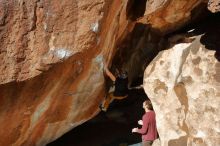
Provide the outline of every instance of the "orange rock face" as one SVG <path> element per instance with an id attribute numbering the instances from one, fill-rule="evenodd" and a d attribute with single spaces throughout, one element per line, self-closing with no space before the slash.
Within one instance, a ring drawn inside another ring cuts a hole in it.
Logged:
<path id="1" fill-rule="evenodd" d="M 105 92 L 103 70 L 104 63 L 110 66 L 113 58 L 120 44 L 133 29 L 136 23 L 150 24 L 154 28 L 164 33 L 172 31 L 184 25 L 189 19 L 191 15 L 190 11 L 201 3 L 196 1 L 186 1 L 176 2 L 173 0 L 162 1 L 157 0 L 153 1 L 148 1 L 142 0 L 138 2 L 131 0 L 126 0 L 122 1 L 116 0 L 111 1 L 99 0 L 64 0 L 60 1 L 54 0 L 1 0 L 0 3 L 0 113 L 0 145 L 4 146 L 11 145 L 20 146 L 18 145 L 28 146 L 37 145 L 41 146 L 46 144 L 59 137 L 66 132 L 96 115 L 99 111 L 98 107 L 104 96 Z"/>
<path id="2" fill-rule="evenodd" d="M 104 90 L 103 61 L 107 62 L 111 59 L 111 55 L 116 43 L 123 35 L 129 24 L 125 16 L 126 5 L 117 1 L 107 3 L 102 0 L 93 1 L 67 0 L 60 2 L 53 0 L 43 1 L 41 0 L 21 1 L 0 1 L 0 57 L 1 61 L 0 70 L 0 137 L 0 145 L 26 145 L 24 146 L 38 145 L 42 146 L 57 138 L 66 132 L 96 115 L 99 111 L 98 107 L 104 96 Z"/>
<path id="3" fill-rule="evenodd" d="M 98 23 L 102 16 L 101 10 L 103 7 L 104 2 L 102 1 L 84 2 L 72 0 L 68 1 L 66 0 L 59 3 L 53 0 L 47 1 L 38 0 L 26 1 L 16 1 L 11 0 L 7 1 L 1 1 L 0 5 L 1 9 L 0 17 L 1 19 L 1 54 L 0 59 L 3 61 L 0 69 L 0 83 L 6 83 L 14 81 L 23 81 L 34 77 L 38 75 L 43 71 L 48 70 L 52 64 L 62 61 L 75 54 L 96 46 L 97 41 L 96 39 L 96 35 L 92 30 L 93 25 Z"/>
<path id="4" fill-rule="evenodd" d="M 0 14 L 1 18 L 0 35 L 1 39 L 0 54 L 1 63 L 0 68 L 0 102 L 1 106 L 0 115 L 0 125 L 1 129 L 0 134 L 1 138 L 0 145 L 43 145 L 62 135 L 62 134 L 95 115 L 98 111 L 98 105 L 103 95 L 103 86 L 104 80 L 102 72 L 102 56 L 98 56 L 97 41 L 97 35 L 93 29 L 99 22 L 102 17 L 103 1 L 83 1 L 67 0 L 59 3 L 56 1 L 20 1 L 0 1 Z"/>
<path id="5" fill-rule="evenodd" d="M 188 23 L 192 18 L 192 10 L 200 4 L 201 4 L 202 1 L 195 0 L 187 1 L 189 0 L 178 1 L 178 2 L 174 0 L 148 0 L 146 4 L 146 10 L 143 17 L 139 21 L 142 23 L 150 24 L 152 28 L 156 29 L 158 31 L 163 34 L 173 31 Z"/>

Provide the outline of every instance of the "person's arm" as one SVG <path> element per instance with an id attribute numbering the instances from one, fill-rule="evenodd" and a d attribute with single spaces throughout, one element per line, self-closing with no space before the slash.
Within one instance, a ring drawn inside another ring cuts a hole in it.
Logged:
<path id="1" fill-rule="evenodd" d="M 139 120 L 138 123 L 139 125 L 143 125 L 143 121 L 141 120 Z"/>
<path id="2" fill-rule="evenodd" d="M 143 118 L 143 124 L 141 129 L 137 129 L 137 133 L 144 134 L 147 132 L 149 121 L 149 117 L 145 115 Z"/>
<path id="3" fill-rule="evenodd" d="M 114 82 L 116 81 L 116 77 L 111 73 L 107 67 L 105 67 L 104 70 L 105 70 L 105 74 Z"/>

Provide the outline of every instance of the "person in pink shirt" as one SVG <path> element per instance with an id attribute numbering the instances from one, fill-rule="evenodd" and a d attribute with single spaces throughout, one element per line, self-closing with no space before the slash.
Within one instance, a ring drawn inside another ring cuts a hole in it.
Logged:
<path id="1" fill-rule="evenodd" d="M 154 140 L 158 138 L 157 130 L 156 128 L 156 124 L 155 111 L 154 113 L 153 108 L 150 100 L 147 100 L 143 102 L 143 107 L 145 111 L 145 113 L 142 118 L 142 120 L 140 120 L 139 119 L 138 124 L 143 126 L 139 129 L 140 128 L 133 128 L 132 131 L 134 133 L 138 133 L 142 135 L 142 145 L 145 146 L 151 146 Z"/>

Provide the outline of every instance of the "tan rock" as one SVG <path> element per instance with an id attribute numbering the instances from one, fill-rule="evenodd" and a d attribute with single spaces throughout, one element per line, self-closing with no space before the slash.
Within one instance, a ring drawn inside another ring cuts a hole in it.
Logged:
<path id="1" fill-rule="evenodd" d="M 209 0 L 208 4 L 208 8 L 211 12 L 215 13 L 220 11 L 220 0 Z"/>
<path id="2" fill-rule="evenodd" d="M 192 146 L 215 146 L 220 145 L 220 137 L 219 133 L 220 125 L 220 99 L 219 64 L 220 64 L 215 57 L 215 51 L 206 49 L 200 42 L 200 36 L 197 36 L 193 42 L 181 43 L 176 44 L 172 47 L 159 53 L 158 55 L 147 68 L 144 75 L 144 88 L 147 94 L 150 98 L 156 112 L 157 125 L 161 141 L 161 146 Z"/>

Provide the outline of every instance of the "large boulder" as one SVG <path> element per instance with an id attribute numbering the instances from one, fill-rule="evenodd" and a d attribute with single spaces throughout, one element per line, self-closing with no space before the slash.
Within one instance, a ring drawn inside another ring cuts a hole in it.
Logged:
<path id="1" fill-rule="evenodd" d="M 192 38 L 187 38 L 186 35 L 181 35 L 175 36 L 169 39 L 171 45 L 167 49 L 159 53 L 158 55 L 145 70 L 144 79 L 144 89 L 152 102 L 155 110 L 158 130 L 161 142 L 161 146 L 185 146 L 189 145 L 200 146 L 215 146 L 220 145 L 220 134 L 219 136 L 220 122 L 220 78 L 219 74 L 220 70 L 219 53 L 219 39 L 216 37 L 220 30 L 219 27 L 219 23 L 216 23 L 217 27 L 209 26 L 204 27 L 207 29 L 211 29 L 211 31 L 201 31 L 201 35 L 198 34 Z"/>
<path id="2" fill-rule="evenodd" d="M 216 13 L 216 12 L 220 12 L 220 0 L 209 0 L 208 4 L 208 8 L 211 12 Z"/>
<path id="3" fill-rule="evenodd" d="M 1 0 L 0 5 L 0 94 L 0 146 L 6 146 L 13 145 L 17 146 L 21 145 L 25 146 L 44 145 L 54 140 L 73 128 L 92 118 L 100 111 L 98 107 L 105 96 L 105 86 L 103 72 L 103 61 L 107 64 L 110 62 L 116 42 L 121 39 L 132 26 L 126 18 L 126 0 L 122 4 L 118 1 L 107 2 L 103 0 L 66 0 L 62 1 L 50 0 Z"/>

